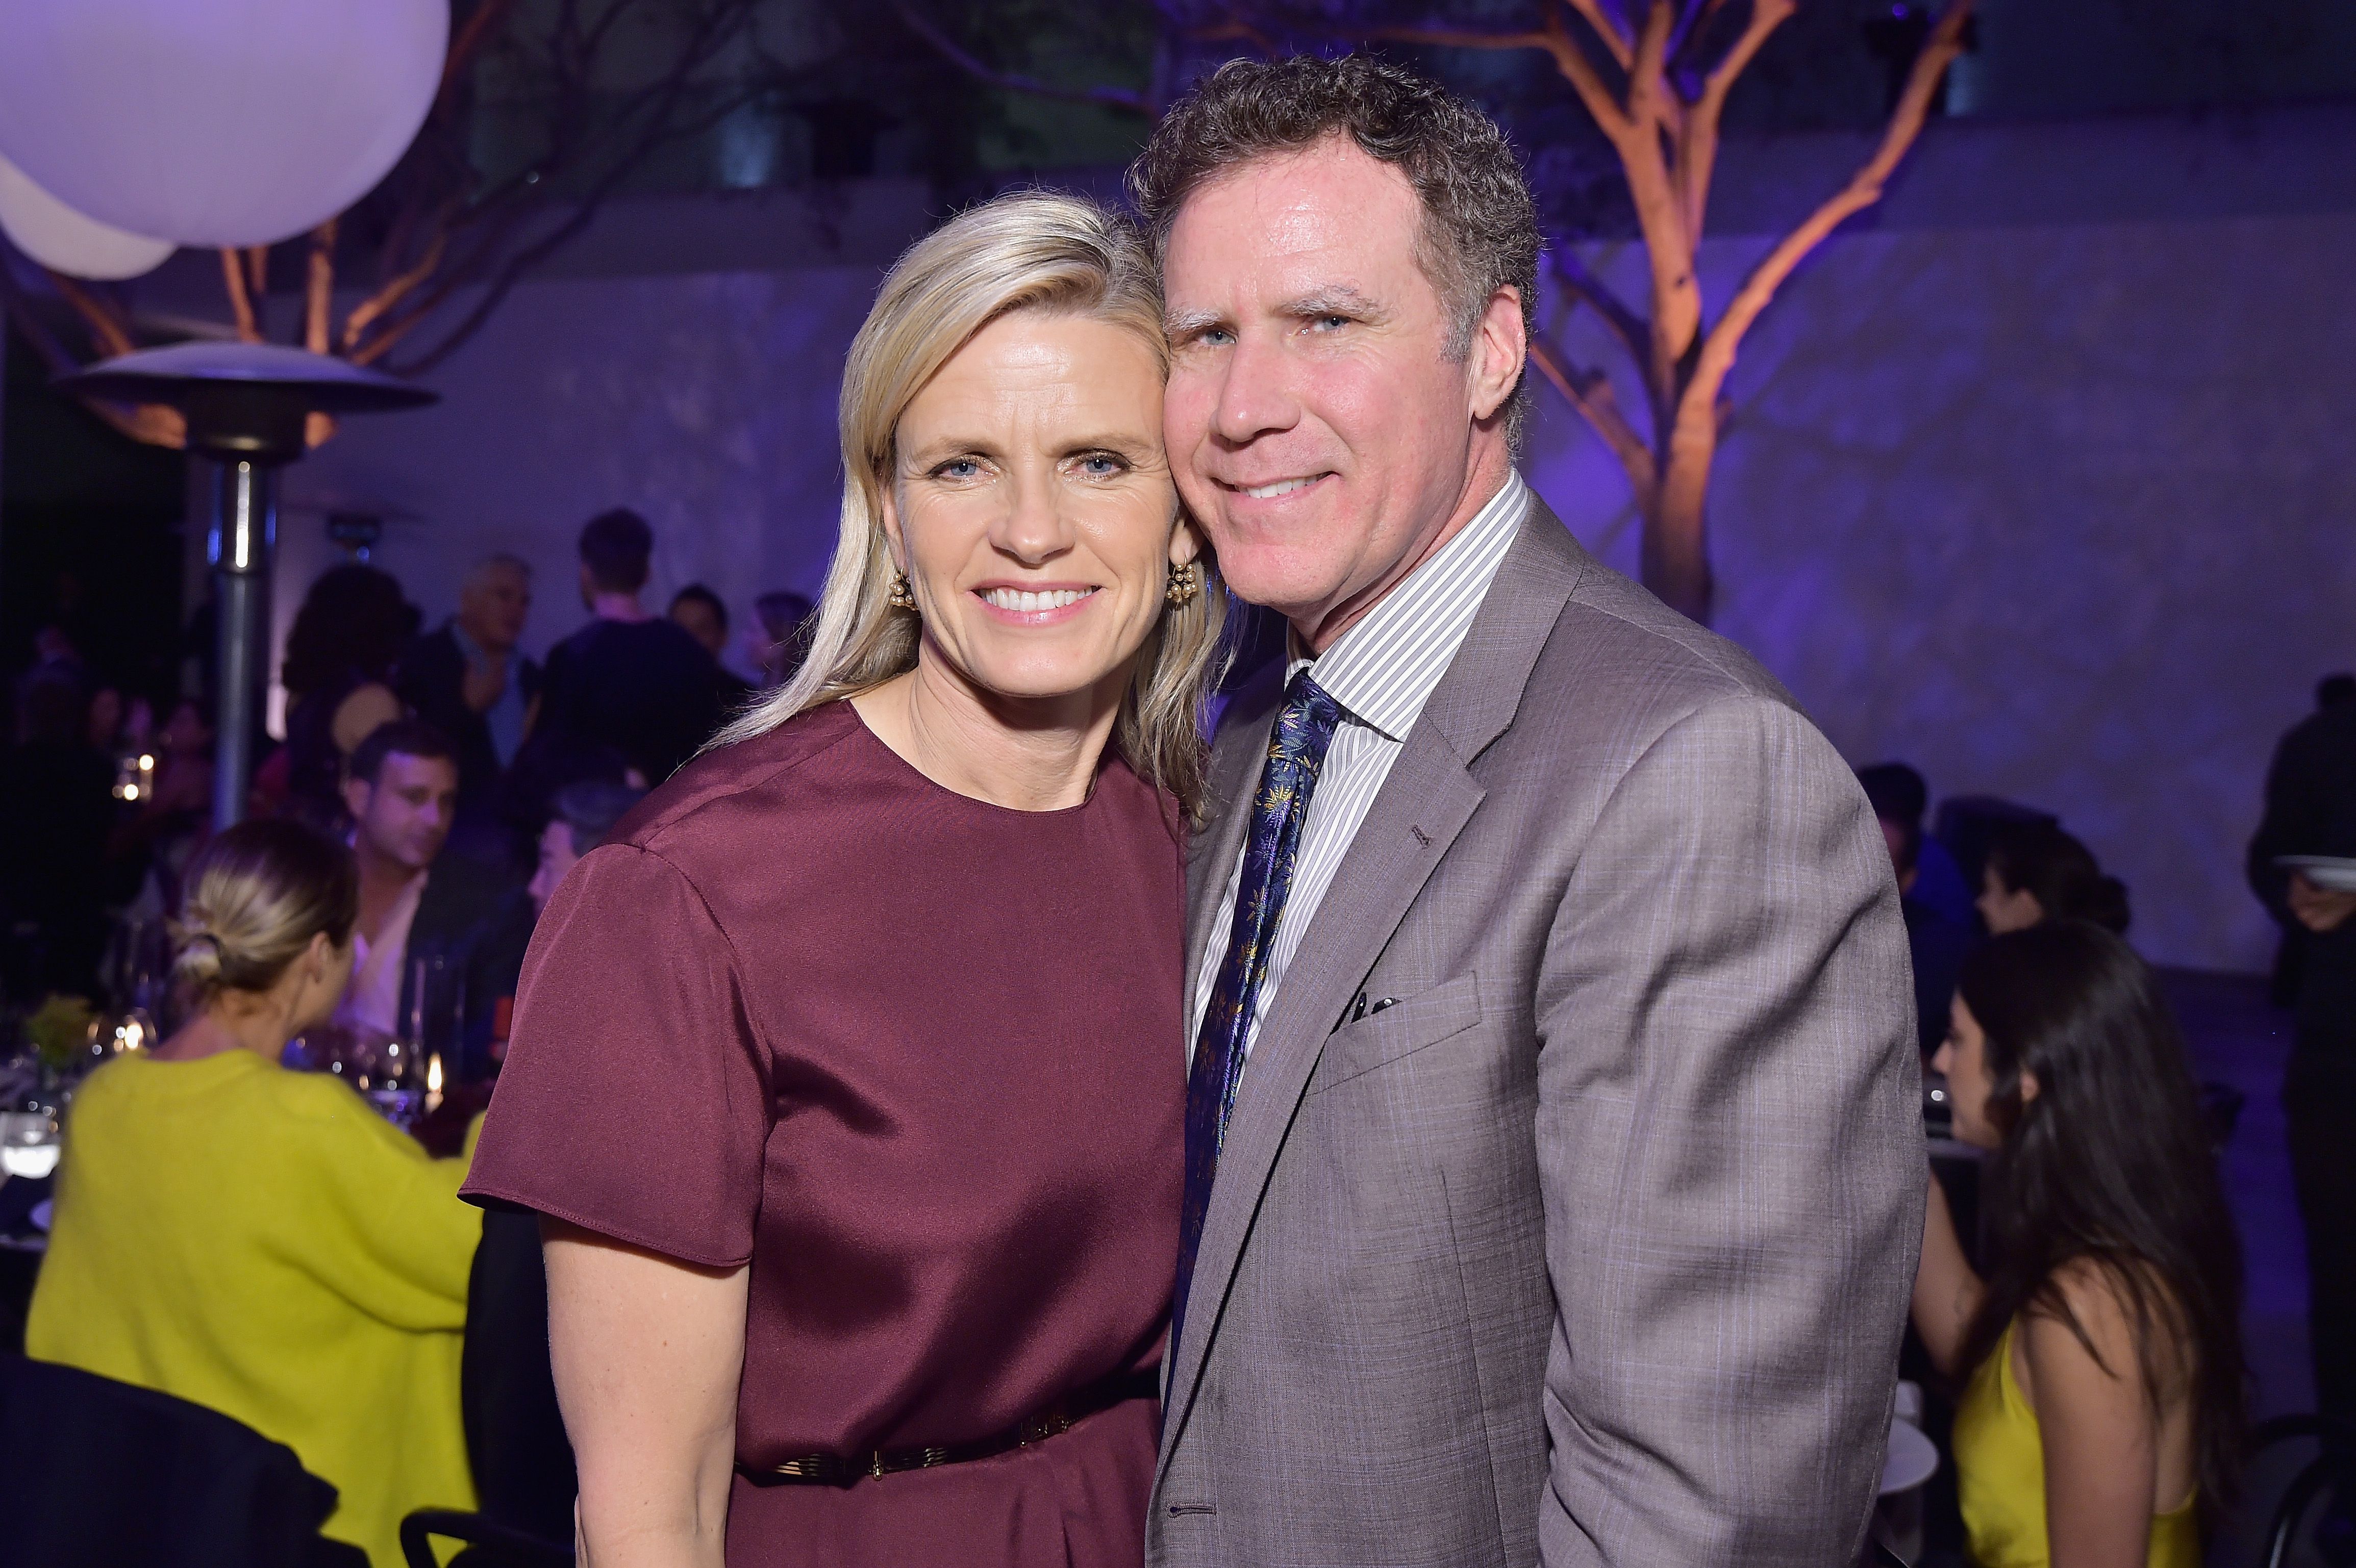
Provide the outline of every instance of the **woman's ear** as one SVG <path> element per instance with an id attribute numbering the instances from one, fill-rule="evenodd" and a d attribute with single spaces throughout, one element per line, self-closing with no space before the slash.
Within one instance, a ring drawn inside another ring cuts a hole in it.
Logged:
<path id="1" fill-rule="evenodd" d="M 2024 1066 L 2018 1074 L 2019 1097 L 2024 1106 L 2036 1099 L 2041 1089 L 2034 1072 Z"/>
<path id="2" fill-rule="evenodd" d="M 304 973 L 306 984 L 316 984 L 325 978 L 335 946 L 325 931 L 315 933 L 303 955 Z"/>
<path id="3" fill-rule="evenodd" d="M 1169 552 L 1171 565 L 1181 566 L 1197 560 L 1204 551 L 1204 539 L 1190 513 L 1183 506 L 1179 508 L 1173 526 Z"/>
<path id="4" fill-rule="evenodd" d="M 894 570 L 904 573 L 907 571 L 907 554 L 902 531 L 896 490 L 891 475 L 887 473 L 879 479 L 879 524 Z"/>

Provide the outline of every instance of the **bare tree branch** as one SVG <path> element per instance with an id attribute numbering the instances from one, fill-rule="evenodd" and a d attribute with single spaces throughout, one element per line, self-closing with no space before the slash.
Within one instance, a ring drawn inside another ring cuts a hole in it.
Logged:
<path id="1" fill-rule="evenodd" d="M 69 374 L 82 368 L 82 362 L 52 333 L 7 266 L 0 263 L 0 304 L 4 304 L 7 318 L 38 353 L 53 376 Z M 81 406 L 118 432 L 146 444 L 173 448 L 186 446 L 185 421 L 177 411 L 159 405 L 123 406 L 80 398 Z M 100 322 L 112 320 L 95 300 L 85 293 L 82 304 L 75 307 L 102 343 L 114 339 L 111 330 L 102 336 Z M 53 283 L 59 281 L 55 273 L 48 274 Z M 128 348 L 126 330 L 122 340 Z"/>
<path id="2" fill-rule="evenodd" d="M 356 309 L 344 330 L 345 351 L 357 364 L 377 363 L 463 289 L 481 283 L 487 293 L 434 347 L 409 362 L 385 367 L 396 374 L 418 374 L 439 363 L 476 332 L 522 277 L 585 229 L 605 200 L 645 155 L 666 142 L 702 133 L 766 91 L 755 83 L 692 121 L 680 119 L 678 109 L 700 72 L 720 55 L 751 14 L 745 0 L 713 0 L 701 9 L 686 41 L 659 79 L 616 105 L 593 114 L 586 91 L 591 61 L 623 5 L 602 12 L 595 26 L 582 28 L 576 0 L 563 0 L 547 47 L 560 85 L 549 155 L 436 225 L 425 255 Z M 543 173 L 552 176 L 619 142 L 596 177 L 556 226 L 519 248 L 513 240 L 537 206 L 524 196 Z M 453 260 L 451 240 L 466 229 L 477 232 Z"/>
<path id="3" fill-rule="evenodd" d="M 429 279 L 441 263 L 447 248 L 448 235 L 446 229 L 435 234 L 420 261 L 355 307 L 347 317 L 341 337 L 341 348 L 348 355 L 360 342 L 369 326 Z"/>
<path id="4" fill-rule="evenodd" d="M 756 88 L 723 101 L 699 122 L 681 123 L 675 118 L 678 106 L 698 70 L 722 47 L 742 10 L 716 5 L 705 13 L 695 34 L 664 79 L 637 96 L 616 122 L 626 124 L 644 110 L 644 130 L 623 155 L 613 161 L 565 219 L 534 242 L 505 254 L 486 281 L 484 296 L 431 348 L 408 363 L 386 368 L 396 375 L 420 375 L 441 362 L 477 331 L 520 279 L 586 229 L 604 203 L 645 155 L 669 139 L 693 134 L 725 118 L 759 93 Z M 378 360 L 460 288 L 481 277 L 472 262 L 498 252 L 504 229 L 476 247 L 469 264 L 450 271 L 422 300 L 413 302 L 351 356 L 358 364 Z"/>
<path id="5" fill-rule="evenodd" d="M 1576 301 L 1594 310 L 1613 336 L 1641 374 L 1646 366 L 1651 332 L 1649 324 L 1588 268 L 1566 237 L 1559 237 L 1547 248 L 1547 258 L 1558 282 Z M 1653 411 L 1656 424 L 1666 413 L 1657 404 Z"/>
<path id="6" fill-rule="evenodd" d="M 1675 94 L 1665 77 L 1665 48 L 1675 15 L 1672 0 L 1653 0 L 1640 36 L 1624 129 L 1612 136 L 1627 178 L 1651 276 L 1651 347 L 1644 359 L 1651 396 L 1659 406 L 1675 406 L 1678 369 L 1701 331 L 1704 308 L 1694 268 L 1695 247 L 1676 187 L 1663 131 L 1667 123 L 1662 104 Z"/>
<path id="7" fill-rule="evenodd" d="M 245 265 L 241 254 L 234 249 L 224 247 L 220 250 L 225 290 L 232 308 L 237 337 L 241 341 L 250 343 L 262 341 L 252 298 L 247 286 Z"/>
<path id="8" fill-rule="evenodd" d="M 1677 165 L 1679 194 L 1687 213 L 1687 229 L 1697 243 L 1702 235 L 1726 100 L 1733 83 L 1748 67 L 1770 35 L 1796 11 L 1795 0 L 1753 0 L 1751 16 L 1742 34 L 1704 78 L 1702 89 L 1691 109 Z"/>
<path id="9" fill-rule="evenodd" d="M 304 344 L 310 352 L 324 355 L 330 350 L 330 326 L 329 316 L 335 275 L 334 256 L 337 220 L 331 218 L 313 231 L 308 251 Z"/>
<path id="10" fill-rule="evenodd" d="M 474 58 L 506 21 L 517 0 L 482 0 L 450 46 L 433 112 L 442 112 Z"/>
<path id="11" fill-rule="evenodd" d="M 1614 20 L 1606 14 L 1598 0 L 1567 0 L 1568 4 L 1585 20 L 1622 69 L 1630 69 L 1633 63 L 1632 41 Z"/>
<path id="12" fill-rule="evenodd" d="M 1547 52 L 1603 133 L 1617 145 L 1631 129 L 1629 119 L 1620 101 L 1563 22 L 1560 11 L 1548 9 L 1542 29 L 1505 32 L 1404 26 L 1353 30 L 1347 36 L 1432 47 L 1498 51 L 1529 48 Z"/>
<path id="13" fill-rule="evenodd" d="M 1151 113 L 1144 93 L 1114 87 L 1066 88 L 1031 77 L 993 69 L 950 38 L 906 0 L 894 0 L 893 8 L 904 24 L 932 49 L 966 74 L 989 86 L 1057 101 L 1091 104 L 1143 115 Z"/>
<path id="14" fill-rule="evenodd" d="M 0 303 L 4 301 L 9 320 L 38 354 L 53 376 L 67 375 L 81 368 L 81 363 L 59 340 L 14 277 L 13 272 L 5 261 L 0 261 Z"/>
<path id="15" fill-rule="evenodd" d="M 1933 96 L 1947 69 L 1962 51 L 1962 36 L 1972 8 L 1972 0 L 1952 0 L 1914 62 L 1897 107 L 1874 154 L 1844 187 L 1785 236 L 1750 273 L 1708 336 L 1683 396 L 1678 421 L 1684 423 L 1689 408 L 1697 421 L 1712 410 L 1744 336 L 1803 260 L 1845 219 L 1880 200 L 1888 179 L 1922 132 Z"/>
<path id="16" fill-rule="evenodd" d="M 1531 362 L 1590 424 L 1624 469 L 1641 513 L 1649 516 L 1656 485 L 1655 460 L 1645 442 L 1632 426 L 1619 407 L 1609 379 L 1600 371 L 1577 369 L 1569 364 L 1554 344 L 1541 336 L 1531 341 L 1528 351 Z"/>
<path id="17" fill-rule="evenodd" d="M 44 270 L 53 288 L 76 311 L 91 331 L 93 342 L 105 358 L 131 353 L 136 346 L 128 323 L 112 304 L 76 281 L 54 271 Z"/>

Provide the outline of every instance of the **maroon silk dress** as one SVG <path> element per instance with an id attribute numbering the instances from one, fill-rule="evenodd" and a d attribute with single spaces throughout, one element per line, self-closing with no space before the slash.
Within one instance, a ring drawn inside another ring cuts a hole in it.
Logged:
<path id="1" fill-rule="evenodd" d="M 747 1340 L 735 1437 L 740 1465 L 761 1470 L 799 1456 L 980 1442 L 1108 1379 L 1158 1365 L 1173 1286 L 1183 1179 L 1182 858 L 1174 806 L 1113 760 L 1083 806 L 1031 814 L 979 802 L 931 784 L 837 702 L 690 764 L 568 876 L 541 918 L 523 975 L 510 1046 L 466 1189 L 699 1265 L 750 1265 Z M 838 1485 L 734 1483 L 726 1538 L 729 1564 L 1009 1565 L 1094 1568 L 1140 1564 L 1159 1420 L 1151 1396 L 1114 1404 L 1044 1441 L 987 1458 Z"/>

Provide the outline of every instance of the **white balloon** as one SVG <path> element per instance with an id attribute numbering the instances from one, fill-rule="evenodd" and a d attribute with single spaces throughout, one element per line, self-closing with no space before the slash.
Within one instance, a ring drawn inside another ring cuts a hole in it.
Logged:
<path id="1" fill-rule="evenodd" d="M 448 0 L 0 0 L 0 153 L 67 207 L 120 229 L 199 247 L 270 244 L 312 229 L 360 197 L 390 170 L 416 134 L 438 89 L 448 41 Z"/>
<path id="2" fill-rule="evenodd" d="M 80 279 L 115 281 L 139 276 L 155 268 L 177 248 L 171 241 L 152 240 L 102 224 L 66 206 L 34 183 L 12 164 L 0 157 L 0 229 L 27 257 L 50 271 Z"/>

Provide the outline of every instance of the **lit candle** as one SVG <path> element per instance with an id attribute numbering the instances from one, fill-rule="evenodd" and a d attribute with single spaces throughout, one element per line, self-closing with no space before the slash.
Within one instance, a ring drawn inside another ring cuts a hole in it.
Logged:
<path id="1" fill-rule="evenodd" d="M 439 1108 L 443 1096 L 444 1072 L 442 1060 L 437 1052 L 429 1057 L 425 1080 L 426 1088 L 425 1111 L 429 1115 Z"/>

